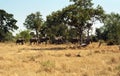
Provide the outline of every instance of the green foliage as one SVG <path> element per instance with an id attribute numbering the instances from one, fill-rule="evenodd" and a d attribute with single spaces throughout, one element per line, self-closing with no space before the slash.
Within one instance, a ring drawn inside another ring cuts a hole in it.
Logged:
<path id="1" fill-rule="evenodd" d="M 41 12 L 39 12 L 34 13 L 36 14 L 32 13 L 29 15 L 27 17 L 24 23 L 24 26 L 28 29 L 33 30 L 37 33 L 36 34 L 38 38 L 38 32 L 39 32 L 41 27 L 43 23 L 43 20 L 41 16 L 43 16 L 39 13 Z"/>
<path id="2" fill-rule="evenodd" d="M 110 39 L 114 40 L 116 44 L 120 43 L 120 15 L 118 14 L 111 13 L 110 15 L 107 15 L 107 17 L 104 22 L 106 28 L 109 32 L 108 33 L 109 38 L 107 39 L 111 40 Z"/>
<path id="3" fill-rule="evenodd" d="M 68 31 L 68 35 L 67 39 L 70 40 L 70 39 L 78 37 L 78 34 L 76 28 L 69 28 Z"/>
<path id="4" fill-rule="evenodd" d="M 52 26 L 51 31 L 51 33 L 55 35 L 56 36 L 67 36 L 65 34 L 67 27 L 66 26 L 61 24 L 62 25 Z"/>
<path id="5" fill-rule="evenodd" d="M 93 2 L 92 4 L 91 0 L 69 0 L 73 2 L 74 3 L 62 9 L 61 11 L 53 12 L 51 16 L 50 14 L 47 18 L 47 22 L 49 25 L 51 27 L 55 25 L 61 24 L 61 23 L 65 25 L 71 26 L 75 28 L 76 28 L 77 32 L 79 35 L 80 40 L 82 41 L 83 32 L 87 29 L 88 33 L 87 31 L 87 35 L 89 36 L 89 32 L 92 26 L 93 22 L 97 20 L 102 21 L 102 18 L 104 18 L 104 12 L 101 6 L 97 6 L 97 8 L 93 8 L 92 5 L 93 7 Z"/>
<path id="6" fill-rule="evenodd" d="M 38 37 L 44 37 L 48 35 L 50 31 L 48 30 L 50 30 L 46 24 L 46 23 L 45 21 L 41 27 L 40 32 L 39 30 L 40 36 Z"/>
<path id="7" fill-rule="evenodd" d="M 98 39 L 95 35 L 91 35 L 91 41 L 93 42 L 97 42 L 98 40 Z"/>
<path id="8" fill-rule="evenodd" d="M 46 26 L 44 27 L 48 30 L 46 30 L 48 36 L 49 36 L 52 42 L 54 39 L 54 37 L 63 36 L 61 37 L 67 38 L 67 34 L 68 30 L 67 32 L 68 28 L 62 21 L 62 15 L 61 11 L 56 11 L 58 12 L 53 12 L 51 15 L 47 16 Z"/>
<path id="9" fill-rule="evenodd" d="M 103 27 L 97 28 L 96 29 L 96 38 L 99 40 L 105 40 L 105 42 L 108 38 L 108 34 L 107 36 L 108 32 L 104 26 Z"/>
<path id="10" fill-rule="evenodd" d="M 112 14 L 107 14 L 105 19 L 104 20 L 104 26 L 98 29 L 96 29 L 96 34 L 98 39 L 102 39 L 108 42 L 107 43 L 108 45 L 119 44 L 120 44 L 120 15 L 119 14 L 111 13 Z"/>
<path id="11" fill-rule="evenodd" d="M 16 21 L 13 17 L 13 14 L 10 14 L 3 10 L 0 10 L 0 41 L 5 41 L 10 39 L 11 41 L 12 36 L 11 31 L 13 31 L 17 29 L 19 28 L 16 26 L 17 19 Z"/>
<path id="12" fill-rule="evenodd" d="M 16 38 L 17 40 L 20 36 L 21 37 L 25 39 L 25 41 L 29 41 L 30 37 L 31 39 L 30 31 L 29 30 L 25 30 L 23 31 L 22 31 L 18 34 L 16 34 Z"/>
<path id="13" fill-rule="evenodd" d="M 12 33 L 11 32 L 7 32 L 5 36 L 5 41 L 13 41 L 14 37 Z"/>

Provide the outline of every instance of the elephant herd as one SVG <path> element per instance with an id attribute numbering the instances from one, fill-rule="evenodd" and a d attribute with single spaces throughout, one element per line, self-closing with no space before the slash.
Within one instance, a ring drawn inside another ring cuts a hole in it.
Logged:
<path id="1" fill-rule="evenodd" d="M 45 42 L 47 45 L 47 43 L 49 39 L 50 38 L 44 37 L 38 39 L 37 37 L 34 37 L 30 39 L 29 40 L 30 45 L 35 44 L 39 44 Z M 21 38 L 19 38 L 16 40 L 16 44 L 22 45 L 26 43 L 25 39 Z"/>
<path id="2" fill-rule="evenodd" d="M 45 44 L 49 43 L 56 44 L 61 44 L 66 43 L 66 42 L 65 38 L 61 37 L 57 37 L 53 38 L 52 42 L 50 42 L 50 38 L 46 37 L 36 38 L 38 37 L 34 37 L 30 39 L 29 38 L 29 43 L 30 45 L 37 44 L 45 43 Z M 16 40 L 16 44 L 22 45 L 25 44 L 26 40 L 25 42 L 25 39 L 21 38 L 19 38 Z M 73 44 L 80 42 L 79 41 L 79 39 L 78 38 L 74 38 L 69 41 L 70 42 Z M 85 42 L 81 44 L 81 46 L 85 46 L 89 44 L 90 43 Z"/>

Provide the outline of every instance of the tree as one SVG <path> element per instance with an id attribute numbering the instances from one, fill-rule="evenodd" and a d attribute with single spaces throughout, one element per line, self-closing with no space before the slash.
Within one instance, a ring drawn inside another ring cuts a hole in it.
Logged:
<path id="1" fill-rule="evenodd" d="M 104 11 L 101 6 L 98 5 L 97 8 L 93 8 L 93 3 L 91 1 L 93 0 L 69 0 L 73 2 L 74 3 L 70 5 L 64 8 L 63 7 L 62 14 L 63 19 L 62 17 L 62 19 L 65 24 L 72 26 L 76 28 L 77 32 L 79 35 L 80 40 L 80 44 L 82 43 L 83 39 L 82 40 L 83 31 L 86 29 L 88 29 L 88 32 L 92 26 L 93 23 L 95 23 L 93 22 L 97 20 L 102 21 L 102 18 L 104 18 Z M 88 35 L 89 37 L 89 34 Z"/>
<path id="2" fill-rule="evenodd" d="M 62 19 L 62 14 L 60 10 L 59 10 L 55 12 L 54 12 L 50 15 L 47 16 L 46 25 L 46 27 L 47 31 L 46 29 L 47 34 L 50 38 L 51 40 L 55 38 L 53 37 L 60 37 L 61 36 L 65 38 L 67 37 L 67 32 L 68 28 L 67 25 L 66 25 L 63 23 L 61 17 Z"/>
<path id="3" fill-rule="evenodd" d="M 52 13 L 52 15 L 47 16 L 47 21 L 45 22 L 47 22 L 49 27 L 51 27 L 57 25 L 62 24 L 68 27 L 69 26 L 75 28 L 77 33 L 78 33 L 80 45 L 82 43 L 83 39 L 84 31 L 88 30 L 87 31 L 88 38 L 87 36 L 88 40 L 89 38 L 89 31 L 90 31 L 92 26 L 95 21 L 99 20 L 101 23 L 104 18 L 104 11 L 102 7 L 98 5 L 97 8 L 93 8 L 93 3 L 91 1 L 93 0 L 69 0 L 73 2 L 74 3 L 64 8 L 60 11 L 61 10 Z"/>
<path id="4" fill-rule="evenodd" d="M 29 30 L 23 30 L 25 31 L 21 31 L 19 34 L 19 36 L 25 39 L 25 41 L 29 41 L 31 37 L 30 32 Z"/>
<path id="5" fill-rule="evenodd" d="M 16 24 L 17 20 L 14 19 L 13 14 L 10 14 L 3 10 L 0 10 L 0 41 L 5 41 L 7 35 L 10 35 L 12 31 L 19 29 L 18 28 Z"/>
<path id="6" fill-rule="evenodd" d="M 98 36 L 101 36 L 102 38 L 106 38 L 104 40 L 109 42 L 109 41 L 114 43 L 115 44 L 120 44 L 120 15 L 119 14 L 111 13 L 112 14 L 107 14 L 105 19 L 104 20 L 104 27 L 103 25 L 102 29 L 103 27 L 102 34 Z"/>
<path id="7" fill-rule="evenodd" d="M 108 31 L 109 30 L 105 30 L 107 29 L 103 26 L 99 28 L 98 29 L 97 27 L 95 32 L 97 40 L 104 40 L 104 41 L 108 40 L 108 35 L 107 37 Z"/>
<path id="8" fill-rule="evenodd" d="M 68 31 L 68 39 L 67 37 L 68 41 L 69 41 L 74 38 L 78 38 L 78 34 L 76 28 L 69 28 Z"/>
<path id="9" fill-rule="evenodd" d="M 7 41 L 13 41 L 14 40 L 14 36 L 13 36 L 12 32 L 7 32 L 5 35 L 5 36 L 4 40 Z"/>
<path id="10" fill-rule="evenodd" d="M 42 15 L 41 16 L 40 12 L 38 12 L 34 13 L 36 14 L 32 13 L 30 15 L 29 14 L 25 20 L 24 25 L 27 29 L 34 30 L 36 32 L 36 36 L 39 37 L 39 35 L 38 35 L 43 22 Z"/>

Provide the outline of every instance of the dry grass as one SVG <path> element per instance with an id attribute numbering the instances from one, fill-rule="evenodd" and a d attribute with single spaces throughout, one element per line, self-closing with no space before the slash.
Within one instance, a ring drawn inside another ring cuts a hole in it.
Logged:
<path id="1" fill-rule="evenodd" d="M 110 46 L 102 45 L 102 46 L 98 48 L 98 44 L 97 43 L 93 43 L 90 45 L 84 48 L 77 48 L 73 45 L 69 44 L 59 45 L 46 45 L 42 44 L 38 45 L 31 45 L 27 44 L 23 45 L 16 45 L 13 43 L 0 43 L 0 76 L 120 76 L 120 51 L 119 51 L 117 46 Z"/>

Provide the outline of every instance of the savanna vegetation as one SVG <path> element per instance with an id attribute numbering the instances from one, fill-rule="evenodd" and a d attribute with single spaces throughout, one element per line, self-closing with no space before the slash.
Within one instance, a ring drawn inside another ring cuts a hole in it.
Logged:
<path id="1" fill-rule="evenodd" d="M 44 21 L 40 12 L 32 13 L 27 16 L 24 23 L 23 23 L 26 28 L 26 30 L 22 31 L 15 36 L 17 37 L 13 37 L 12 33 L 20 27 L 17 25 L 16 24 L 17 20 L 14 19 L 13 14 L 10 14 L 8 13 L 4 10 L 0 10 L 0 30 L 1 28 L 0 37 L 0 41 L 9 41 L 14 40 L 20 37 L 22 37 L 27 41 L 29 41 L 29 39 L 36 36 L 37 37 L 49 37 L 51 43 L 54 42 L 54 38 L 56 37 L 60 37 L 64 38 L 64 42 L 72 42 L 70 41 L 74 38 L 76 38 L 78 39 L 78 43 L 81 44 L 85 41 L 83 40 L 87 40 L 88 43 L 90 43 L 90 41 L 102 41 L 107 43 L 108 45 L 119 44 L 119 29 L 120 27 L 119 22 L 120 15 L 117 13 L 106 14 L 103 9 L 102 6 L 98 5 L 97 7 L 93 7 L 94 3 L 93 5 L 92 0 L 71 0 L 69 1 L 73 3 L 69 5 L 60 10 L 56 11 L 54 11 L 49 15 L 46 17 L 46 21 Z M 93 24 L 97 21 L 98 21 L 104 24 L 102 27 L 96 29 L 95 35 L 94 33 L 92 36 L 91 32 L 93 27 L 92 28 Z"/>
<path id="2" fill-rule="evenodd" d="M 101 7 L 103 6 L 98 5 L 97 7 L 93 7 L 94 3 L 92 3 L 92 0 L 70 0 L 71 4 L 57 11 L 54 11 L 46 17 L 46 20 L 43 19 L 41 14 L 40 11 L 38 11 L 34 13 L 28 14 L 23 24 L 26 28 L 26 30 L 21 31 L 15 36 L 13 36 L 14 30 L 18 30 L 19 26 L 15 24 L 18 22 L 16 21 L 18 20 L 14 19 L 14 15 L 6 12 L 5 10 L 1 9 L 0 10 L 0 64 L 0 75 L 3 76 L 120 76 L 120 46 L 118 47 L 120 43 L 120 14 L 116 13 L 113 12 L 109 14 L 105 12 L 104 8 Z M 33 38 L 41 39 L 45 40 L 45 38 L 49 39 L 49 41 L 47 42 L 35 45 L 30 45 L 28 42 Z M 99 28 L 96 28 L 95 33 L 91 34 L 92 29 L 95 22 L 99 22 L 103 24 L 103 26 Z M 15 42 L 17 39 L 18 41 L 17 43 L 21 42 L 21 40 L 25 41 L 25 45 L 16 45 Z M 83 44 L 84 43 L 88 44 L 84 47 L 78 46 Z M 55 45 L 55 44 L 59 44 L 60 45 Z M 55 40 L 58 39 L 58 41 Z M 111 45 L 113 46 L 108 46 Z"/>
<path id="3" fill-rule="evenodd" d="M 51 44 L 43 45 L 45 44 L 33 45 L 26 44 L 24 45 L 17 45 L 13 43 L 6 44 L 4 43 L 0 43 L 0 75 L 3 76 L 119 76 L 120 74 L 120 52 L 117 46 L 116 45 L 112 46 L 102 45 L 98 49 L 98 43 L 93 43 L 89 45 L 86 47 L 80 49 L 76 48 L 75 48 L 73 44 L 65 45 L 67 44 L 55 45 Z"/>

